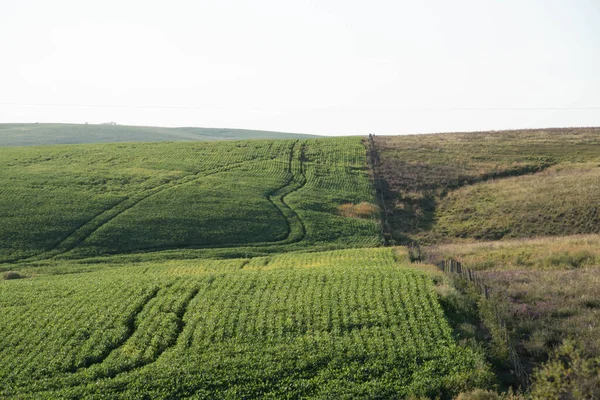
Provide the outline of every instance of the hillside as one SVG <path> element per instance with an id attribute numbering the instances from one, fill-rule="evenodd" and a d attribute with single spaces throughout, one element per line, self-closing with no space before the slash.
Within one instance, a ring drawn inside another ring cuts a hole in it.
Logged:
<path id="1" fill-rule="evenodd" d="M 349 137 L 310 139 L 141 142 L 0 147 L 0 326 L 0 398 L 209 398 L 452 398 L 475 389 L 503 391 L 531 385 L 532 391 L 509 399 L 547 398 L 571 384 L 593 389 L 600 344 L 597 328 L 600 224 L 597 203 L 600 173 L 600 128 L 421 135 L 365 138 Z M 480 295 L 475 284 L 429 264 L 452 258 L 474 269 L 485 291 Z M 559 349 L 567 373 L 557 376 L 553 353 Z M 516 372 L 519 358 L 530 378 Z M 543 386 L 568 375 L 569 382 Z M 381 246 L 405 243 L 411 247 Z"/>
<path id="2" fill-rule="evenodd" d="M 596 184 L 600 170 L 600 128 L 558 129 L 395 136 L 375 136 L 372 146 L 375 150 L 377 166 L 376 170 L 386 207 L 390 229 L 389 233 L 397 243 L 419 242 L 423 244 L 439 243 L 461 239 L 490 240 L 512 237 L 523 237 L 585 233 L 600 233 L 600 217 L 597 206 L 598 188 Z"/>
<path id="3" fill-rule="evenodd" d="M 506 240 L 502 241 L 453 244 L 447 244 L 426 248 L 430 260 L 457 259 L 477 271 L 478 276 L 490 289 L 493 300 L 502 317 L 506 320 L 512 337 L 519 348 L 523 362 L 530 372 L 544 364 L 555 350 L 567 339 L 576 344 L 581 354 L 580 366 L 585 365 L 582 360 L 597 360 L 600 353 L 600 332 L 598 328 L 600 304 L 600 235 L 576 235 L 572 236 Z M 582 385 L 598 383 L 598 374 L 581 372 L 573 364 L 571 373 L 572 381 Z M 555 365 L 549 365 L 550 376 L 560 377 Z M 570 348 L 569 353 L 574 357 L 575 349 Z M 583 396 L 575 398 L 594 398 Z"/>
<path id="4" fill-rule="evenodd" d="M 305 139 L 319 137 L 315 135 L 309 135 L 279 132 L 238 129 L 206 128 L 183 127 L 179 128 L 149 127 L 117 125 L 91 124 L 37 124 L 0 124 L 0 146 L 34 146 L 56 144 L 70 144 L 132 142 L 199 141 L 230 140 L 263 139 Z"/>
<path id="5" fill-rule="evenodd" d="M 0 148 L 0 237 L 6 238 L 0 244 L 0 261 L 15 261 L 29 258 L 74 257 L 189 248 L 231 248 L 248 247 L 265 253 L 272 248 L 304 248 L 315 245 L 336 246 L 375 245 L 379 244 L 377 215 L 356 218 L 343 216 L 337 207 L 372 201 L 372 191 L 365 165 L 365 150 L 358 137 L 314 140 L 234 141 L 183 143 L 140 143 Z"/>
<path id="6" fill-rule="evenodd" d="M 600 258 L 598 250 L 600 227 L 600 213 L 597 200 L 600 194 L 600 128 L 571 128 L 496 132 L 458 133 L 369 138 L 370 159 L 374 168 L 377 186 L 377 198 L 384 209 L 384 234 L 388 243 L 411 244 L 411 259 L 436 263 L 451 260 L 460 261 L 462 270 L 447 271 L 443 276 L 451 287 L 440 297 L 458 339 L 480 341 L 501 380 L 510 385 L 518 373 L 521 386 L 529 389 L 521 398 L 533 399 L 564 398 L 582 399 L 597 398 L 600 394 L 600 337 L 597 333 L 600 285 Z"/>
<path id="7" fill-rule="evenodd" d="M 483 351 L 458 344 L 438 298 L 433 278 L 410 265 L 405 249 L 381 248 L 381 228 L 362 138 L 346 138 L 165 143 L 127 143 L 0 147 L 0 272 L 0 330 L 7 333 L 0 344 L 0 398 L 168 398 L 309 397 L 318 398 L 438 396 L 447 400 L 467 388 L 490 387 L 496 381 Z"/>

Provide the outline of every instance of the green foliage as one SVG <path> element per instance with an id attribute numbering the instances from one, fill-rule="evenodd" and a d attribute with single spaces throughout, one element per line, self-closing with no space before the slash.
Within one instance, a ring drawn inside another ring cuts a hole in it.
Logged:
<path id="1" fill-rule="evenodd" d="M 585 356 L 581 347 L 575 342 L 567 340 L 554 352 L 551 359 L 533 374 L 533 383 L 531 393 L 533 399 L 555 400 L 566 399 L 595 399 L 600 397 L 600 357 L 591 358 Z"/>
<path id="2" fill-rule="evenodd" d="M 340 204 L 372 200 L 371 184 L 367 176 L 364 149 L 358 137 L 332 139 L 297 141 L 258 141 L 199 143 L 148 143 L 5 148 L 0 149 L 0 237 L 0 261 L 22 260 L 28 258 L 44 259 L 52 257 L 77 258 L 108 254 L 175 249 L 197 249 L 250 247 L 251 251 L 270 252 L 302 248 L 312 245 L 339 247 L 362 245 L 378 245 L 379 239 L 377 219 L 359 219 L 337 215 Z"/>
<path id="3" fill-rule="evenodd" d="M 316 136 L 290 133 L 236 129 L 200 128 L 173 128 L 94 124 L 39 124 L 0 124 L 0 146 L 34 146 L 54 144 L 112 143 L 117 142 L 149 142 L 202 141 L 229 140 L 265 139 L 306 139 Z"/>
<path id="4" fill-rule="evenodd" d="M 91 270 L 83 263 L 66 275 L 41 275 L 34 279 L 0 282 L 0 331 L 5 332 L 0 347 L 0 397 L 45 398 L 235 398 L 243 397 L 396 398 L 413 396 L 450 398 L 462 391 L 491 384 L 493 377 L 481 354 L 455 344 L 429 276 L 397 263 L 392 249 L 374 249 L 353 249 L 316 253 L 288 253 L 252 259 L 177 261 L 116 265 L 100 264 Z"/>

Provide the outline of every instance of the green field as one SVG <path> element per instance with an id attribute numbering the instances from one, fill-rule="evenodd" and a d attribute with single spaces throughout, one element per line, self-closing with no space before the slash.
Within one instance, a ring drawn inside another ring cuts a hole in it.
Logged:
<path id="1" fill-rule="evenodd" d="M 94 124 L 63 124 L 32 123 L 28 124 L 0 124 L 0 146 L 33 146 L 57 144 L 111 143 L 116 142 L 155 142 L 236 140 L 259 139 L 306 139 L 318 136 L 292 133 L 252 130 L 216 128 L 199 128 L 191 127 L 173 128 Z"/>
<path id="2" fill-rule="evenodd" d="M 189 130 L 133 130 L 121 133 L 135 142 L 0 147 L 0 393 L 0 398 L 153 398 L 162 399 L 191 398 L 379 398 L 500 399 L 496 393 L 469 394 L 473 389 L 500 391 L 506 399 L 549 398 L 559 393 L 591 399 L 597 394 L 600 339 L 597 334 L 600 223 L 596 198 L 600 195 L 600 128 L 375 137 L 373 142 L 359 137 L 198 141 Z M 478 271 L 492 295 L 481 297 L 474 288 L 426 263 L 455 258 Z M 530 392 L 506 394 L 509 386 L 519 389 L 505 340 L 513 341 L 533 382 Z M 77 136 L 78 129 L 56 125 L 56 138 Z M 105 135 L 111 141 L 122 127 L 101 126 Z M 410 244 L 409 248 L 382 245 Z M 499 330 L 499 316 L 506 322 Z"/>
<path id="3" fill-rule="evenodd" d="M 429 277 L 408 267 L 406 258 L 397 262 L 392 249 L 380 248 L 298 254 L 292 253 L 248 259 L 174 261 L 89 267 L 72 265 L 71 273 L 0 282 L 0 331 L 5 332 L 0 348 L 0 395 L 27 398 L 177 398 L 191 396 L 195 398 L 302 397 L 333 398 L 401 398 L 412 394 L 430 397 L 451 395 L 473 386 L 488 386 L 494 379 L 481 354 L 455 344 Z"/>
<path id="4" fill-rule="evenodd" d="M 359 138 L 314 140 L 244 141 L 201 143 L 149 143 L 0 148 L 0 237 L 5 238 L 0 244 L 0 261 L 10 262 L 29 258 L 76 257 L 188 248 L 226 248 L 251 247 L 251 251 L 266 251 L 324 245 L 331 247 L 365 245 L 378 245 L 378 218 L 362 219 L 344 217 L 338 214 L 339 205 L 372 201 L 372 190 L 366 170 L 364 150 Z"/>

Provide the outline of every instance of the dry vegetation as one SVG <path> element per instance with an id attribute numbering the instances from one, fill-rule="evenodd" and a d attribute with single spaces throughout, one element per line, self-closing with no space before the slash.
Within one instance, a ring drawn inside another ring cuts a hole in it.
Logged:
<path id="1" fill-rule="evenodd" d="M 395 243 L 418 242 L 430 263 L 451 257 L 476 270 L 492 290 L 492 300 L 481 302 L 464 290 L 466 284 L 454 281 L 438 290 L 458 337 L 477 338 L 477 315 L 489 329 L 490 309 L 497 307 L 500 316 L 505 320 L 525 367 L 534 375 L 530 398 L 600 398 L 600 377 L 594 367 L 600 365 L 600 235 L 600 214 L 598 204 L 600 196 L 600 128 L 574 128 L 518 131 L 375 137 L 374 142 L 378 160 L 375 175 L 382 183 L 381 188 Z M 494 332 L 481 343 L 494 358 Z M 489 392 L 463 394 L 463 398 L 500 398 Z"/>
<path id="2" fill-rule="evenodd" d="M 16 271 L 8 271 L 3 274 L 3 278 L 4 280 L 8 280 L 21 279 L 26 277 L 22 274 Z"/>
<path id="3" fill-rule="evenodd" d="M 600 389 L 600 377 L 587 371 L 583 366 L 596 365 L 600 350 L 600 235 L 578 235 L 574 236 L 460 244 L 449 244 L 430 247 L 426 251 L 431 259 L 455 258 L 478 270 L 480 275 L 492 289 L 493 297 L 508 325 L 512 335 L 517 343 L 524 363 L 530 371 L 540 368 L 535 375 L 533 391 L 539 399 L 541 394 L 551 390 L 578 393 L 589 389 L 586 385 L 594 384 Z M 548 361 L 555 351 L 564 352 L 563 346 L 574 346 L 579 349 L 572 366 L 567 365 L 564 356 Z M 565 387 L 561 389 L 557 383 L 561 381 Z M 561 347 L 565 339 L 570 342 Z M 575 396 L 570 398 L 596 398 Z M 547 379 L 554 380 L 554 384 Z"/>
<path id="4" fill-rule="evenodd" d="M 371 203 L 365 202 L 361 202 L 357 204 L 349 203 L 343 204 L 338 207 L 339 214 L 344 217 L 358 218 L 365 219 L 371 219 L 376 218 L 379 212 L 379 208 L 375 205 Z"/>
<path id="5" fill-rule="evenodd" d="M 498 270 L 550 270 L 600 266 L 600 235 L 574 235 L 563 237 L 547 237 L 527 239 L 448 244 L 431 246 L 426 249 L 428 258 L 433 261 L 438 261 L 445 258 L 453 258 L 461 261 L 472 269 L 481 270 L 491 269 Z"/>
<path id="6" fill-rule="evenodd" d="M 591 183 L 595 180 L 600 159 L 600 128 L 576 128 L 570 129 L 558 129 L 398 136 L 375 137 L 374 141 L 380 162 L 376 172 L 382 183 L 385 202 L 395 241 L 403 244 L 416 240 L 422 243 L 439 243 L 457 237 L 497 239 L 505 235 L 504 221 L 496 220 L 483 212 L 479 215 L 465 212 L 464 201 L 452 209 L 448 203 L 443 214 L 440 210 L 447 196 L 457 189 L 482 182 L 495 181 L 490 186 L 476 185 L 487 188 L 492 193 L 489 199 L 477 192 L 466 201 L 471 201 L 477 196 L 477 201 L 490 202 L 488 206 L 510 212 L 511 203 L 501 203 L 506 199 L 518 202 L 518 191 L 515 198 L 499 194 L 494 190 L 505 190 L 506 186 L 493 186 L 503 178 L 526 175 L 531 179 L 523 185 L 537 185 L 539 177 L 542 185 L 548 185 L 547 190 L 557 190 L 545 196 L 546 207 L 558 211 L 567 200 L 563 198 L 558 182 L 566 182 L 573 178 L 566 171 L 567 165 L 576 175 L 588 169 L 585 174 L 588 179 L 576 180 L 570 185 L 574 193 L 585 193 L 580 202 L 586 202 L 585 209 L 575 207 L 573 212 L 578 220 L 587 220 L 589 214 L 597 215 L 594 198 L 595 189 Z M 532 213 L 528 217 L 532 226 L 521 232 L 511 231 L 512 236 L 521 237 L 562 232 L 562 228 L 571 226 L 567 215 L 549 224 L 544 223 L 545 216 Z M 595 232 L 590 225 L 584 230 L 572 229 L 566 233 Z M 448 228 L 443 223 L 461 221 L 461 227 Z M 547 169 L 555 165 L 548 174 L 533 174 Z M 562 179 L 551 179 L 552 173 L 561 174 Z M 573 164 L 586 164 L 574 168 Z M 543 228 L 538 231 L 535 226 Z"/>
<path id="7" fill-rule="evenodd" d="M 461 238 L 466 237 L 487 240 L 515 237 L 529 237 L 539 235 L 569 235 L 581 233 L 600 233 L 600 209 L 597 202 L 600 197 L 600 168 L 597 163 L 573 164 L 568 163 L 556 165 L 540 173 L 484 182 L 462 188 L 452 192 L 439 203 L 433 230 L 441 238 Z"/>

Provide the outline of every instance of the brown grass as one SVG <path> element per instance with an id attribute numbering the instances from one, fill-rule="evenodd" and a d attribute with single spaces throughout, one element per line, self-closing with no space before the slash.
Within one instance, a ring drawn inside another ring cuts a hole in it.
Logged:
<path id="1" fill-rule="evenodd" d="M 477 243 L 440 245 L 426 249 L 428 256 L 433 259 L 454 258 L 463 262 L 465 266 L 479 269 L 478 275 L 492 288 L 493 296 L 502 316 L 507 322 L 521 354 L 521 360 L 530 371 L 544 363 L 555 348 L 568 338 L 574 339 L 584 350 L 584 357 L 600 357 L 600 235 L 576 235 L 571 236 Z"/>
<path id="2" fill-rule="evenodd" d="M 585 346 L 588 355 L 595 356 L 600 355 L 600 268 L 581 268 L 574 270 L 540 271 L 486 271 L 483 275 L 501 297 L 505 315 L 515 330 L 516 335 L 524 354 L 534 364 L 545 361 L 549 353 L 566 338 L 572 338 Z"/>
<path id="3" fill-rule="evenodd" d="M 362 202 L 358 204 L 349 203 L 343 204 L 338 207 L 339 214 L 345 217 L 368 219 L 376 218 L 379 212 L 379 208 L 375 205 L 371 203 L 366 202 Z"/>
<path id="4" fill-rule="evenodd" d="M 394 240 L 401 245 L 417 240 L 422 244 L 442 243 L 461 237 L 488 240 L 503 237 L 526 237 L 555 234 L 598 233 L 598 213 L 595 207 L 598 194 L 596 182 L 600 171 L 597 167 L 600 160 L 600 128 L 555 129 L 393 136 L 376 136 L 374 140 L 379 159 L 376 174 L 382 181 L 382 189 Z M 486 192 L 481 194 L 475 190 L 464 190 L 444 206 L 443 212 L 438 212 L 447 195 L 458 189 L 480 183 L 476 186 Z M 523 180 L 510 180 L 504 185 L 484 185 L 480 182 L 497 182 L 514 176 L 526 176 Z M 529 175 L 546 169 L 553 165 L 557 166 L 546 174 Z M 577 164 L 585 166 L 572 168 Z"/>
<path id="5" fill-rule="evenodd" d="M 600 215 L 598 205 L 600 194 L 600 168 L 596 163 L 559 164 L 539 173 L 484 182 L 461 188 L 451 193 L 437 204 L 433 231 L 442 237 L 452 238 L 469 238 L 489 240 L 524 237 L 600 233 Z"/>
<path id="6" fill-rule="evenodd" d="M 596 234 L 576 235 L 560 237 L 542 237 L 538 238 L 468 243 L 457 243 L 432 246 L 425 249 L 426 255 L 431 262 L 436 262 L 443 259 L 452 258 L 459 260 L 472 269 L 483 270 L 489 269 L 498 270 L 520 270 L 524 269 L 553 270 L 600 266 L 600 235 Z"/>

